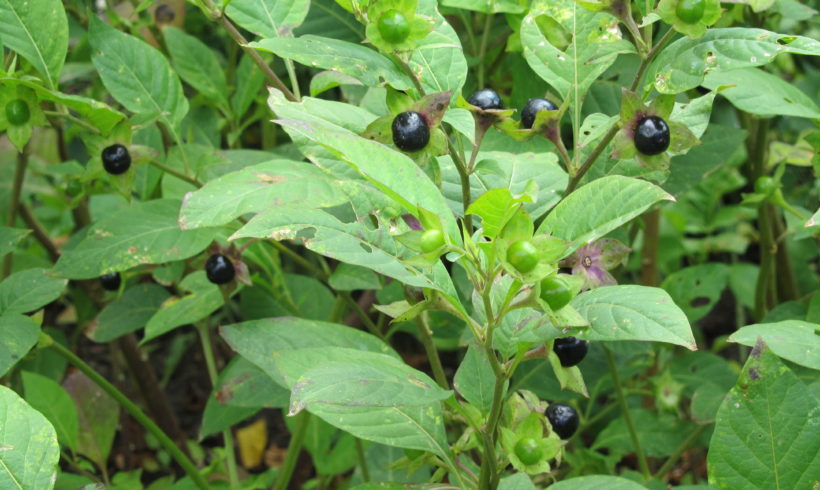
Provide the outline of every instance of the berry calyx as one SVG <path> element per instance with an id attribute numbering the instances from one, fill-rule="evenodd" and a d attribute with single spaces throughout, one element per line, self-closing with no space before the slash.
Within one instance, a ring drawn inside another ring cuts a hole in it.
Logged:
<path id="1" fill-rule="evenodd" d="M 557 110 L 557 106 L 552 102 L 543 98 L 534 98 L 528 100 L 521 113 L 521 122 L 523 127 L 527 129 L 531 129 L 535 120 L 536 114 L 541 111 L 553 111 Z"/>
<path id="2" fill-rule="evenodd" d="M 472 105 L 480 108 L 484 110 L 499 109 L 504 109 L 503 103 L 498 93 L 491 89 L 483 89 L 478 91 L 477 91 L 470 96 L 467 101 Z"/>
<path id="3" fill-rule="evenodd" d="M 666 151 L 670 143 L 670 131 L 668 125 L 661 117 L 655 116 L 647 116 L 639 120 L 635 128 L 634 143 L 637 150 L 645 155 L 656 155 Z"/>
<path id="4" fill-rule="evenodd" d="M 27 123 L 30 118 L 30 110 L 26 101 L 21 99 L 14 99 L 6 104 L 5 109 L 6 118 L 11 125 L 16 126 L 21 126 Z"/>
<path id="5" fill-rule="evenodd" d="M 430 132 L 426 121 L 420 113 L 412 111 L 407 111 L 399 114 L 395 117 L 392 123 L 392 135 L 394 144 L 401 150 L 407 152 L 413 152 L 421 150 L 428 144 L 430 137 Z"/>
<path id="6" fill-rule="evenodd" d="M 445 239 L 443 232 L 436 229 L 432 229 L 424 232 L 420 239 L 420 244 L 421 250 L 425 253 L 434 252 L 444 245 Z"/>
<path id="7" fill-rule="evenodd" d="M 553 350 L 563 367 L 571 367 L 580 363 L 585 357 L 588 351 L 588 342 L 574 337 L 556 338 L 553 344 Z"/>
<path id="8" fill-rule="evenodd" d="M 525 274 L 533 270 L 537 265 L 539 261 L 536 247 L 530 242 L 526 240 L 520 240 L 511 244 L 507 250 L 507 261 L 518 271 Z"/>
<path id="9" fill-rule="evenodd" d="M 546 277 L 542 280 L 540 285 L 541 289 L 540 294 L 540 298 L 546 302 L 553 311 L 559 310 L 567 305 L 573 297 L 572 292 L 566 280 L 560 276 L 556 275 Z"/>
<path id="10" fill-rule="evenodd" d="M 131 158 L 127 148 L 120 144 L 114 144 L 103 149 L 101 156 L 104 169 L 110 174 L 115 175 L 123 174 L 125 172 L 130 168 L 131 162 Z"/>
<path id="11" fill-rule="evenodd" d="M 701 20 L 704 14 L 705 8 L 705 0 L 679 0 L 679 1 L 675 9 L 676 16 L 682 21 L 687 24 L 694 24 Z"/>
<path id="12" fill-rule="evenodd" d="M 104 274 L 99 277 L 100 282 L 104 290 L 115 291 L 119 289 L 121 282 L 121 276 L 117 271 L 112 273 Z"/>
<path id="13" fill-rule="evenodd" d="M 228 258 L 221 254 L 214 254 L 210 256 L 205 265 L 205 269 L 208 280 L 213 283 L 220 285 L 228 283 L 235 277 L 235 270 L 233 264 Z"/>
<path id="14" fill-rule="evenodd" d="M 394 9 L 390 9 L 383 13 L 379 19 L 377 25 L 380 35 L 387 41 L 391 43 L 399 43 L 404 41 L 408 36 L 410 32 L 410 24 L 403 13 Z"/>
<path id="15" fill-rule="evenodd" d="M 578 428 L 579 424 L 579 418 L 575 409 L 568 405 L 559 403 L 553 403 L 547 408 L 546 413 L 548 419 L 553 428 L 554 432 L 562 439 L 567 439 L 573 435 Z"/>
<path id="16" fill-rule="evenodd" d="M 538 463 L 543 457 L 543 451 L 535 438 L 526 437 L 519 440 L 514 447 L 515 456 L 523 463 L 528 466 Z"/>

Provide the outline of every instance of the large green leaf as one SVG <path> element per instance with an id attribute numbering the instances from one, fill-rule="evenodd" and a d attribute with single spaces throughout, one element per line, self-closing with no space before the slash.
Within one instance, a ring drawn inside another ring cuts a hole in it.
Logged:
<path id="1" fill-rule="evenodd" d="M 226 9 L 226 13 L 231 19 L 242 27 L 262 37 L 267 37 L 271 38 L 290 35 L 294 29 L 302 24 L 312 3 L 308 0 L 231 0 Z"/>
<path id="2" fill-rule="evenodd" d="M 733 105 L 744 112 L 765 116 L 774 116 L 779 115 L 801 117 L 813 119 L 820 119 L 820 109 L 812 98 L 794 85 L 784 80 L 780 77 L 755 68 L 746 68 L 728 71 L 714 71 L 707 73 L 702 85 L 715 91 L 722 86 L 726 87 L 720 90 L 720 95 L 727 98 Z"/>
<path id="3" fill-rule="evenodd" d="M 48 270 L 40 268 L 33 268 L 17 272 L 8 277 L 0 283 L 0 313 L 4 314 L 32 312 L 60 297 L 67 283 L 67 280 L 50 276 Z"/>
<path id="4" fill-rule="evenodd" d="M 163 199 L 144 202 L 135 202 L 129 208 L 106 216 L 90 227 L 85 238 L 73 248 L 63 253 L 55 267 L 55 274 L 74 279 L 84 279 L 93 278 L 105 273 L 123 271 L 140 264 L 156 264 L 180 260 L 196 255 L 206 248 L 216 235 L 212 228 L 192 230 L 181 230 L 176 219 L 181 202 L 175 200 Z"/>
<path id="5" fill-rule="evenodd" d="M 224 303 L 224 297 L 219 287 L 208 280 L 205 271 L 199 270 L 187 276 L 179 285 L 179 290 L 188 292 L 183 297 L 165 301 L 145 325 L 145 335 L 142 342 L 147 342 L 176 328 L 181 326 L 195 323 L 207 317 L 220 308 Z"/>
<path id="6" fill-rule="evenodd" d="M 576 335 L 587 340 L 601 340 L 605 341 L 632 340 L 666 342 L 683 346 L 696 351 L 696 344 L 688 321 L 685 315 L 663 289 L 633 285 L 598 287 L 578 295 L 569 303 L 590 322 L 590 327 L 581 331 Z"/>
<path id="7" fill-rule="evenodd" d="M 820 478 L 820 412 L 817 408 L 820 401 L 813 396 L 804 383 L 767 348 L 761 340 L 754 348 L 736 383 L 720 407 L 707 458 L 709 483 L 721 488 L 776 489 L 811 488 Z"/>
<path id="8" fill-rule="evenodd" d="M 660 187 L 646 181 L 624 176 L 612 175 L 595 180 L 572 193 L 558 204 L 547 216 L 538 229 L 538 233 L 547 233 L 571 242 L 566 252 L 568 254 L 588 242 L 603 236 L 636 217 L 661 200 L 675 200 Z"/>
<path id="9" fill-rule="evenodd" d="M 679 269 L 667 276 L 660 286 L 668 292 L 676 304 L 680 305 L 690 322 L 694 323 L 708 314 L 717 303 L 728 283 L 730 268 L 725 264 L 714 262 L 710 262 Z"/>
<path id="10" fill-rule="evenodd" d="M 18 362 L 22 359 L 37 342 L 40 332 L 40 326 L 29 317 L 19 314 L 12 313 L 0 315 L 0 376 L 4 375 Z"/>
<path id="11" fill-rule="evenodd" d="M 725 71 L 764 65 L 773 61 L 778 54 L 786 53 L 816 55 L 820 55 L 820 42 L 806 37 L 779 34 L 761 29 L 736 27 L 708 29 L 704 36 L 696 39 L 685 37 L 674 42 L 662 51 L 654 60 L 647 71 L 646 80 L 662 93 L 679 93 L 700 85 L 706 72 Z"/>
<path id="12" fill-rule="evenodd" d="M 412 83 L 395 63 L 373 49 L 349 42 L 312 35 L 295 38 L 280 37 L 263 39 L 249 44 L 251 47 L 273 53 L 280 57 L 291 59 L 309 67 L 316 67 L 343 73 L 353 77 L 368 86 L 375 87 L 386 83 L 399 90 L 406 90 L 412 88 Z"/>
<path id="13" fill-rule="evenodd" d="M 187 229 L 221 225 L 247 213 L 258 212 L 274 206 L 289 205 L 303 206 L 309 208 L 331 207 L 343 203 L 346 199 L 336 180 L 309 163 L 289 160 L 275 160 L 262 163 L 231 173 L 209 182 L 202 188 L 185 196 L 179 218 L 180 227 Z"/>
<path id="14" fill-rule="evenodd" d="M 55 381 L 47 377 L 33 372 L 23 371 L 21 376 L 26 400 L 33 408 L 39 411 L 53 424 L 59 442 L 72 450 L 76 450 L 78 434 L 78 417 L 76 408 L 73 401 L 66 391 Z"/>
<path id="15" fill-rule="evenodd" d="M 3 422 L 0 426 L 0 488 L 9 489 L 52 489 L 57 475 L 57 465 L 61 454 L 55 430 L 45 417 L 31 407 L 11 389 L 0 385 L 0 418 Z"/>
<path id="16" fill-rule="evenodd" d="M 645 487 L 631 480 L 615 476 L 605 475 L 593 475 L 566 479 L 549 486 L 548 488 L 552 490 L 598 490 L 604 488 L 608 490 L 645 490 Z"/>
<path id="17" fill-rule="evenodd" d="M 32 1 L 10 0 L 0 0 L 0 40 L 8 47 L 17 52 L 34 66 L 51 88 L 56 88 L 64 62 L 68 46 L 69 31 L 65 10 L 60 0 L 42 0 Z"/>
<path id="18" fill-rule="evenodd" d="M 788 320 L 780 322 L 756 324 L 745 326 L 731 335 L 727 341 L 734 342 L 753 347 L 759 338 L 763 340 L 771 351 L 785 359 L 810 368 L 820 370 L 820 325 L 798 320 Z"/>
<path id="19" fill-rule="evenodd" d="M 105 86 L 114 98 L 128 110 L 141 116 L 140 122 L 145 124 L 158 119 L 172 132 L 178 133 L 180 123 L 188 111 L 188 103 L 183 94 L 182 86 L 178 77 L 171 68 L 167 58 L 154 48 L 137 38 L 117 30 L 104 23 L 95 16 L 90 16 L 89 41 L 94 50 L 92 60 Z"/>
<path id="20" fill-rule="evenodd" d="M 85 334 L 98 343 L 109 342 L 121 336 L 144 327 L 164 302 L 170 295 L 165 288 L 153 283 L 146 283 L 133 286 L 127 289 L 123 295 L 105 307 L 97 318 L 96 323 Z"/>
<path id="21" fill-rule="evenodd" d="M 2 226 L 4 227 L 0 227 L 0 258 L 13 251 L 17 244 L 30 233 L 30 230 L 13 228 Z"/>
<path id="22" fill-rule="evenodd" d="M 217 103 L 223 108 L 229 107 L 227 96 L 228 91 L 224 71 L 214 51 L 197 38 L 186 33 L 168 24 L 163 30 L 163 34 L 174 68 L 181 78 L 207 98 Z"/>
<path id="23" fill-rule="evenodd" d="M 460 92 L 467 76 L 468 66 L 458 35 L 437 10 L 437 2 L 433 0 L 420 0 L 418 9 L 418 13 L 433 19 L 433 29 L 427 36 L 417 42 L 413 50 L 408 64 L 420 82 L 425 92 L 429 93 L 450 91 L 454 95 Z"/>
<path id="24" fill-rule="evenodd" d="M 647 456 L 659 458 L 670 456 L 685 440 L 688 434 L 694 430 L 694 426 L 683 421 L 674 415 L 645 409 L 630 409 L 630 415 L 633 419 L 637 435 L 643 451 Z M 626 455 L 634 452 L 634 446 L 624 417 L 620 417 L 615 419 L 599 432 L 591 449 L 599 451 L 605 449 L 611 454 Z"/>
<path id="25" fill-rule="evenodd" d="M 241 356 L 236 356 L 220 374 L 214 392 L 214 400 L 221 404 L 237 407 L 260 408 L 264 407 L 279 408 L 284 408 L 288 406 L 290 395 L 289 391 L 275 382 L 261 369 Z"/>
<path id="26" fill-rule="evenodd" d="M 458 393 L 470 403 L 485 413 L 489 413 L 492 405 L 495 377 L 484 350 L 474 346 L 470 346 L 455 375 L 454 386 Z"/>

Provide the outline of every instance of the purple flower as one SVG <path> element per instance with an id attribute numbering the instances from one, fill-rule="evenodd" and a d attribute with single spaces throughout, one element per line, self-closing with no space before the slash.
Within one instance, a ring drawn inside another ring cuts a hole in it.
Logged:
<path id="1" fill-rule="evenodd" d="M 422 230 L 423 228 L 421 224 L 418 219 L 414 216 L 410 214 L 405 214 L 401 217 L 409 227 L 413 230 Z"/>
<path id="2" fill-rule="evenodd" d="M 586 290 L 598 287 L 617 284 L 614 277 L 607 271 L 625 263 L 631 249 L 615 239 L 606 238 L 588 244 L 580 248 L 569 258 L 566 265 L 572 267 L 572 274 L 582 277 L 584 281 L 582 289 Z"/>

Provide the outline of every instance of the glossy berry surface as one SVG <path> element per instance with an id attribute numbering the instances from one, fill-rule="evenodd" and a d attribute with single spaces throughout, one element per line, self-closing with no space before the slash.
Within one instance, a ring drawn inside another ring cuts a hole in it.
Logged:
<path id="1" fill-rule="evenodd" d="M 235 276 L 235 270 L 231 261 L 223 255 L 219 254 L 215 254 L 210 256 L 205 265 L 206 274 L 209 281 L 215 284 L 225 284 L 231 281 Z"/>
<path id="2" fill-rule="evenodd" d="M 377 25 L 380 35 L 387 41 L 393 43 L 399 43 L 405 40 L 408 36 L 410 32 L 410 24 L 404 14 L 395 9 L 391 9 L 383 13 L 379 19 Z"/>
<path id="3" fill-rule="evenodd" d="M 569 303 L 573 296 L 568 284 L 565 279 L 557 275 L 547 277 L 542 280 L 540 296 L 550 307 L 554 311 L 560 310 Z"/>
<path id="4" fill-rule="evenodd" d="M 16 126 L 20 126 L 26 124 L 30 118 L 30 110 L 26 101 L 19 99 L 14 99 L 6 104 L 5 110 L 6 118 L 11 125 Z"/>
<path id="5" fill-rule="evenodd" d="M 579 418 L 575 409 L 568 405 L 557 403 L 553 403 L 547 408 L 546 413 L 548 419 L 553 428 L 554 432 L 562 439 L 567 439 L 573 435 L 578 428 L 579 424 Z"/>
<path id="6" fill-rule="evenodd" d="M 421 150 L 428 144 L 430 137 L 430 132 L 425 119 L 419 112 L 407 111 L 399 114 L 395 117 L 392 123 L 392 135 L 394 144 L 401 150 L 407 152 L 413 152 Z"/>
<path id="7" fill-rule="evenodd" d="M 670 143 L 670 131 L 666 122 L 661 118 L 657 116 L 648 116 L 639 120 L 636 126 L 635 131 L 634 141 L 636 149 L 643 154 L 648 155 L 656 155 L 666 151 Z"/>
<path id="8" fill-rule="evenodd" d="M 543 457 L 543 451 L 536 440 L 536 439 L 527 437 L 519 440 L 516 444 L 514 448 L 515 455 L 520 461 L 526 465 L 533 465 L 539 462 Z"/>
<path id="9" fill-rule="evenodd" d="M 535 121 L 536 114 L 541 111 L 553 111 L 557 110 L 557 106 L 549 100 L 542 98 L 534 98 L 529 100 L 522 110 L 521 115 L 521 122 L 523 127 L 527 129 L 531 129 Z"/>
<path id="10" fill-rule="evenodd" d="M 553 345 L 553 352 L 557 355 L 560 362 L 563 367 L 570 367 L 579 364 L 585 357 L 588 351 L 588 342 L 574 337 L 556 338 Z"/>
<path id="11" fill-rule="evenodd" d="M 131 162 L 131 158 L 127 148 L 120 144 L 114 144 L 103 149 L 101 156 L 104 168 L 109 174 L 118 175 L 124 173 L 130 168 Z"/>
<path id="12" fill-rule="evenodd" d="M 756 180 L 754 185 L 754 189 L 756 193 L 761 194 L 767 196 L 771 195 L 777 188 L 778 184 L 772 177 L 766 176 L 761 176 Z"/>
<path id="13" fill-rule="evenodd" d="M 439 249 L 446 242 L 442 231 L 435 229 L 424 231 L 420 239 L 420 247 L 424 253 L 429 253 Z"/>
<path id="14" fill-rule="evenodd" d="M 685 23 L 690 24 L 695 24 L 702 18 L 704 13 L 706 0 L 679 0 L 679 1 L 675 9 L 676 16 Z"/>
<path id="15" fill-rule="evenodd" d="M 121 282 L 121 277 L 119 273 L 115 272 L 100 276 L 100 282 L 102 286 L 105 290 L 111 291 L 115 291 L 119 289 Z"/>
<path id="16" fill-rule="evenodd" d="M 468 103 L 484 110 L 497 109 L 504 109 L 503 103 L 498 93 L 491 89 L 482 89 L 472 94 L 468 99 Z"/>
<path id="17" fill-rule="evenodd" d="M 520 240 L 511 244 L 507 250 L 507 261 L 517 270 L 522 273 L 527 273 L 533 270 L 537 265 L 539 260 L 536 247 L 530 242 L 526 240 Z"/>

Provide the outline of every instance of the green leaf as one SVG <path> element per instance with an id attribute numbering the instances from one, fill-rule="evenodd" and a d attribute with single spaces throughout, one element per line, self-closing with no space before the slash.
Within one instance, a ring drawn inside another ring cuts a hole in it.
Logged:
<path id="1" fill-rule="evenodd" d="M 12 489 L 51 489 L 57 474 L 57 467 L 60 456 L 60 450 L 55 430 L 45 417 L 30 406 L 12 390 L 0 384 L 0 420 L 4 420 L 0 427 L 0 487 Z"/>
<path id="2" fill-rule="evenodd" d="M 4 376 L 14 365 L 22 359 L 37 342 L 40 334 L 40 326 L 32 319 L 24 315 L 11 313 L 0 316 L 0 376 Z"/>
<path id="3" fill-rule="evenodd" d="M 820 55 L 820 42 L 806 37 L 779 34 L 761 29 L 747 28 L 715 28 L 707 30 L 704 36 L 697 39 L 685 37 L 674 42 L 662 51 L 654 60 L 647 71 L 646 80 L 662 93 L 679 93 L 700 85 L 706 72 L 718 72 L 764 65 L 773 61 L 778 54 L 787 53 L 813 55 Z"/>
<path id="4" fill-rule="evenodd" d="M 508 188 L 501 188 L 497 189 L 492 189 L 483 194 L 470 205 L 466 212 L 480 217 L 484 236 L 490 239 L 494 239 L 512 217 L 518 208 L 519 199 L 514 199 Z"/>
<path id="5" fill-rule="evenodd" d="M 663 289 L 633 285 L 600 287 L 580 294 L 573 299 L 570 304 L 591 323 L 590 327 L 579 332 L 577 336 L 586 340 L 612 341 L 619 340 L 633 340 L 665 342 L 683 346 L 696 351 L 696 344 L 688 321 L 685 315 L 675 304 L 670 297 Z"/>
<path id="6" fill-rule="evenodd" d="M 549 486 L 549 490 L 598 490 L 604 488 L 608 490 L 645 490 L 645 487 L 631 480 L 615 476 L 603 475 L 593 475 L 566 479 Z"/>
<path id="7" fill-rule="evenodd" d="M 69 36 L 66 12 L 60 0 L 21 1 L 17 0 L 0 0 L 0 38 L 5 45 L 18 53 L 29 62 L 44 78 L 49 87 L 56 88 L 66 56 Z"/>
<path id="8" fill-rule="evenodd" d="M 177 75 L 172 70 L 166 58 L 157 50 L 141 40 L 112 28 L 94 16 L 90 16 L 89 41 L 94 50 L 92 60 L 106 88 L 117 101 L 130 111 L 141 116 L 140 122 L 145 125 L 158 119 L 168 129 L 177 135 L 182 120 L 188 111 L 188 103 L 183 94 L 182 86 Z"/>
<path id="9" fill-rule="evenodd" d="M 417 14 L 433 19 L 433 30 L 421 40 L 415 42 L 408 64 L 418 79 L 426 93 L 443 92 L 450 91 L 453 96 L 461 91 L 468 74 L 468 66 L 460 40 L 455 31 L 438 11 L 436 0 L 420 0 Z"/>
<path id="10" fill-rule="evenodd" d="M 116 401 L 80 371 L 71 371 L 62 385 L 73 400 L 77 410 L 79 425 L 77 445 L 77 451 L 86 456 L 100 467 L 105 465 L 111 450 L 119 421 L 120 408 Z"/>
<path id="11" fill-rule="evenodd" d="M 310 410 L 313 404 L 351 406 L 390 407 L 426 405 L 451 397 L 451 392 L 440 388 L 436 383 L 425 374 L 408 366 L 392 357 L 381 354 L 363 352 L 355 359 L 322 363 L 302 373 L 292 388 L 289 416 L 293 415 L 306 408 Z"/>
<path id="12" fill-rule="evenodd" d="M 692 148 L 686 154 L 673 157 L 669 177 L 662 185 L 664 189 L 674 196 L 678 197 L 688 190 L 698 185 L 705 175 L 709 175 L 721 166 L 727 166 L 732 156 L 742 145 L 747 133 L 743 130 L 711 123 L 701 139 L 702 144 Z"/>
<path id="13" fill-rule="evenodd" d="M 374 290 L 381 289 L 381 285 L 378 276 L 370 270 L 366 268 L 345 263 L 340 263 L 334 270 L 329 278 L 328 283 L 334 290 L 339 291 L 368 290 Z"/>
<path id="14" fill-rule="evenodd" d="M 719 263 L 707 263 L 680 269 L 667 276 L 660 287 L 668 292 L 675 302 L 679 304 L 691 323 L 695 323 L 709 313 L 717 302 L 728 283 L 730 270 L 727 265 Z"/>
<path id="15" fill-rule="evenodd" d="M 155 284 L 145 283 L 133 286 L 127 289 L 123 295 L 105 307 L 90 330 L 86 332 L 87 336 L 96 342 L 107 343 L 121 336 L 144 327 L 164 302 L 170 295 L 165 288 Z"/>
<path id="16" fill-rule="evenodd" d="M 242 27 L 262 37 L 272 37 L 288 36 L 304 21 L 310 7 L 310 0 L 232 0 L 225 9 L 228 17 Z"/>
<path id="17" fill-rule="evenodd" d="M 537 233 L 547 233 L 571 242 L 565 254 L 569 254 L 584 244 L 607 234 L 641 214 L 654 204 L 662 200 L 674 200 L 671 196 L 658 186 L 642 180 L 623 176 L 612 175 L 597 179 L 581 187 L 563 200 L 553 209 L 540 226 Z"/>
<path id="18" fill-rule="evenodd" d="M 33 268 L 24 270 L 13 274 L 0 283 L 0 313 L 4 314 L 21 313 L 27 313 L 38 309 L 59 298 L 67 284 L 67 280 L 50 276 L 48 270 L 40 268 Z"/>
<path id="19" fill-rule="evenodd" d="M 727 98 L 735 107 L 747 113 L 770 117 L 779 115 L 800 117 L 814 119 L 820 119 L 820 109 L 811 97 L 794 85 L 784 80 L 780 77 L 755 68 L 746 68 L 728 71 L 713 71 L 708 73 L 702 84 L 706 87 L 713 90 L 719 90 L 720 95 Z"/>
<path id="20" fill-rule="evenodd" d="M 223 68 L 214 52 L 200 40 L 170 25 L 163 27 L 163 36 L 172 59 L 173 67 L 181 78 L 207 98 L 219 104 L 222 109 L 230 106 L 227 97 L 228 90 Z"/>
<path id="21" fill-rule="evenodd" d="M 214 392 L 215 401 L 221 404 L 238 407 L 263 408 L 284 408 L 288 406 L 290 397 L 290 392 L 273 381 L 264 371 L 241 356 L 236 356 L 220 374 Z"/>
<path id="22" fill-rule="evenodd" d="M 454 387 L 463 398 L 487 415 L 492 406 L 495 377 L 484 350 L 474 346 L 470 346 L 455 375 L 454 382 Z"/>
<path id="23" fill-rule="evenodd" d="M 747 346 L 754 347 L 759 339 L 763 340 L 771 351 L 782 358 L 813 369 L 820 370 L 820 325 L 796 320 L 787 320 L 775 323 L 765 323 L 748 325 L 735 332 L 728 338 L 728 342 L 736 342 Z"/>
<path id="24" fill-rule="evenodd" d="M 720 407 L 707 458 L 709 483 L 722 488 L 746 488 L 765 489 L 810 488 L 820 477 L 820 413 L 817 409 L 818 401 L 799 378 L 772 353 L 762 341 L 757 343 L 746 363 L 735 386 L 729 393 Z"/>
<path id="25" fill-rule="evenodd" d="M 692 99 L 683 104 L 675 103 L 670 119 L 675 122 L 684 125 L 695 137 L 700 138 L 704 133 L 709 125 L 714 99 L 717 93 L 711 92 L 700 97 Z"/>
<path id="26" fill-rule="evenodd" d="M 353 77 L 369 87 L 376 87 L 386 83 L 399 90 L 409 90 L 413 85 L 401 69 L 389 59 L 374 50 L 354 43 L 312 35 L 295 38 L 268 38 L 248 44 L 253 48 L 270 52 L 280 57 L 291 59 L 306 66 L 340 72 Z"/>
<path id="27" fill-rule="evenodd" d="M 180 290 L 190 292 L 181 298 L 174 298 L 165 302 L 151 317 L 145 326 L 145 335 L 142 342 L 147 342 L 176 328 L 185 325 L 195 323 L 210 315 L 224 304 L 224 298 L 219 286 L 210 282 L 207 278 L 205 271 L 199 270 L 188 275 L 178 286 Z"/>
<path id="28" fill-rule="evenodd" d="M 55 266 L 54 272 L 60 276 L 76 279 L 87 279 L 97 277 L 105 273 L 123 271 L 141 264 L 157 264 L 185 259 L 199 253 L 214 239 L 215 229 L 207 228 L 189 231 L 180 229 L 177 219 L 180 202 L 175 200 L 162 199 L 144 202 L 134 202 L 129 208 L 104 217 L 90 227 L 85 237 L 73 248 L 64 252 Z"/>
<path id="29" fill-rule="evenodd" d="M 30 233 L 30 230 L 13 228 L 2 226 L 4 227 L 0 227 L 0 259 L 8 253 L 14 250 L 17 244 Z"/>
<path id="30" fill-rule="evenodd" d="M 527 10 L 518 0 L 489 0 L 482 2 L 477 2 L 474 0 L 442 0 L 441 3 L 444 6 L 486 13 L 522 13 Z"/>
<path id="31" fill-rule="evenodd" d="M 208 182 L 204 187 L 185 196 L 179 216 L 179 224 L 184 230 L 225 224 L 245 214 L 262 211 L 276 205 L 293 205 L 311 208 L 331 207 L 346 202 L 346 197 L 339 187 L 338 182 L 310 163 L 288 160 L 273 160 L 248 167 Z"/>
<path id="32" fill-rule="evenodd" d="M 688 434 L 694 430 L 694 425 L 686 423 L 674 415 L 650 410 L 632 408 L 630 411 L 642 449 L 648 457 L 669 457 L 685 440 Z M 626 455 L 634 452 L 634 446 L 624 417 L 619 417 L 606 426 L 598 435 L 591 449 L 600 451 L 605 448 L 611 453 L 622 455 Z"/>
<path id="33" fill-rule="evenodd" d="M 47 377 L 32 372 L 22 371 L 22 380 L 26 401 L 35 409 L 42 413 L 54 427 L 59 442 L 73 451 L 76 450 L 78 434 L 78 417 L 76 408 L 73 401 L 66 391 L 58 383 Z"/>

